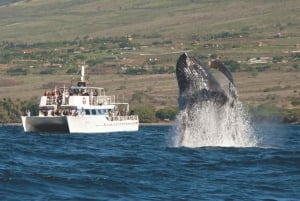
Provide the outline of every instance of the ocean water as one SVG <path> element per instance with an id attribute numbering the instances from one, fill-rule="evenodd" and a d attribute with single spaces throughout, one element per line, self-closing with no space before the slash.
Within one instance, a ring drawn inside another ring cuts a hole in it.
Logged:
<path id="1" fill-rule="evenodd" d="M 245 147 L 225 147 L 217 146 L 189 147 L 173 146 L 166 137 L 173 131 L 172 126 L 140 126 L 140 131 L 133 133 L 91 134 L 71 134 L 24 133 L 21 126 L 0 126 L 0 200 L 229 200 L 282 200 L 287 201 L 300 200 L 300 126 L 278 125 L 261 125 L 254 128 L 255 134 L 259 142 L 253 146 Z"/>

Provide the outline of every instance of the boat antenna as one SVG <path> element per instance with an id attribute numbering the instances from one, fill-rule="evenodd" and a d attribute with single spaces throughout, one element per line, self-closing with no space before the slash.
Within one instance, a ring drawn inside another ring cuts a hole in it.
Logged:
<path id="1" fill-rule="evenodd" d="M 83 64 L 81 67 L 81 78 L 79 82 L 77 84 L 78 87 L 86 87 L 85 76 L 85 67 Z"/>
<path id="2" fill-rule="evenodd" d="M 83 64 L 81 67 L 81 82 L 85 82 L 85 67 Z"/>

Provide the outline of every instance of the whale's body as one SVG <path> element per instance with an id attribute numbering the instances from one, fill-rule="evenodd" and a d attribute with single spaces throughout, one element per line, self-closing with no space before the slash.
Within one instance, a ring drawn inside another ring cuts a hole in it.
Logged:
<path id="1" fill-rule="evenodd" d="M 238 99 L 237 92 L 232 75 L 228 68 L 220 62 L 215 60 L 210 62 L 209 67 L 205 65 L 197 58 L 184 53 L 178 59 L 176 67 L 176 75 L 178 84 L 179 92 L 178 102 L 179 110 L 176 120 L 174 133 L 170 135 L 170 139 L 174 146 L 198 147 L 207 146 L 255 146 L 257 142 L 248 120 L 247 114 L 244 110 L 241 103 Z"/>
<path id="2" fill-rule="evenodd" d="M 176 69 L 176 74 L 179 90 L 179 99 L 178 97 L 179 110 L 188 109 L 192 107 L 196 104 L 201 104 L 206 102 L 210 102 L 215 104 L 220 107 L 229 102 L 233 105 L 236 100 L 236 91 L 232 76 L 229 70 L 225 66 L 220 63 L 215 62 L 211 67 L 216 69 L 220 71 L 224 76 L 226 84 L 220 82 L 213 74 L 211 70 L 206 66 L 202 64 L 200 60 L 195 57 L 189 56 L 186 52 L 179 57 L 177 62 Z"/>
<path id="3" fill-rule="evenodd" d="M 231 73 L 228 68 L 218 61 L 211 61 L 210 67 L 206 66 L 197 58 L 184 53 L 178 59 L 176 67 L 176 74 L 179 91 L 178 103 L 179 111 L 176 122 L 175 133 L 172 140 L 175 146 L 186 146 L 190 147 L 207 146 L 243 146 L 248 143 L 248 135 L 243 140 L 243 136 L 247 134 L 248 126 L 248 122 L 244 117 L 242 108 L 237 96 L 237 91 Z"/>

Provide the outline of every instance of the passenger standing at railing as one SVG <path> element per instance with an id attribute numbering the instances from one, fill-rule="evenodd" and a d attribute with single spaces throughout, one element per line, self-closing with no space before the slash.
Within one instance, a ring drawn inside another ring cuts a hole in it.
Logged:
<path id="1" fill-rule="evenodd" d="M 67 90 L 65 93 L 65 104 L 68 105 L 69 103 L 69 92 Z"/>
<path id="2" fill-rule="evenodd" d="M 83 107 L 82 107 L 80 111 L 81 116 L 84 116 L 85 115 L 85 111 Z"/>
<path id="3" fill-rule="evenodd" d="M 97 90 L 95 89 L 93 93 L 94 96 L 98 96 Z"/>

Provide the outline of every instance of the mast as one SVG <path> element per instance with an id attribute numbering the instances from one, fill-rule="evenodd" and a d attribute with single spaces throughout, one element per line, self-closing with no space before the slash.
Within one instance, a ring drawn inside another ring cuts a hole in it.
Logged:
<path id="1" fill-rule="evenodd" d="M 81 67 L 81 82 L 85 82 L 85 67 L 83 64 Z"/>
<path id="2" fill-rule="evenodd" d="M 77 85 L 79 87 L 86 87 L 85 76 L 85 67 L 83 64 L 81 67 L 81 78 Z"/>

